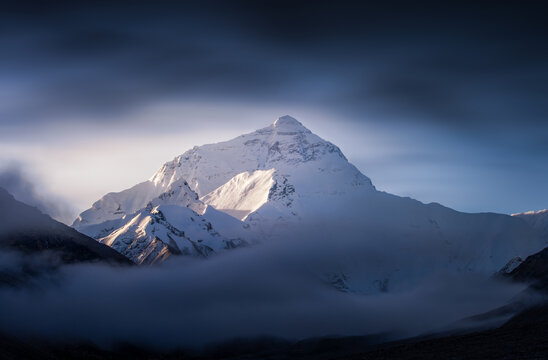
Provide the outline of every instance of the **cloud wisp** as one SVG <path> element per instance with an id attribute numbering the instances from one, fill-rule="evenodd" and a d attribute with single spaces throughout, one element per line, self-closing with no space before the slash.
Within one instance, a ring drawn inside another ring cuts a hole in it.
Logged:
<path id="1" fill-rule="evenodd" d="M 76 211 L 69 203 L 61 198 L 50 193 L 41 186 L 30 180 L 23 168 L 20 164 L 13 163 L 1 169 L 0 170 L 0 186 L 6 190 L 18 200 L 29 205 L 36 207 L 42 212 L 63 223 L 70 224 L 75 217 Z"/>

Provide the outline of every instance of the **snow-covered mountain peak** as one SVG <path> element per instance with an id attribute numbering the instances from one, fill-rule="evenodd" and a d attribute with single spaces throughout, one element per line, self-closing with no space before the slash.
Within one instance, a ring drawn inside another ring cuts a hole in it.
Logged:
<path id="1" fill-rule="evenodd" d="M 340 290 L 367 293 L 408 290 L 438 271 L 490 273 L 497 271 L 511 260 L 525 257 L 544 248 L 548 242 L 548 211 L 511 216 L 492 214 L 465 214 L 434 204 L 427 204 L 377 191 L 369 179 L 348 161 L 337 146 L 313 133 L 291 116 L 283 116 L 267 126 L 227 141 L 194 147 L 164 164 L 150 179 L 121 192 L 107 194 L 79 216 L 73 226 L 141 264 L 149 264 L 163 261 L 172 254 L 204 257 L 249 244 L 288 239 L 303 239 L 301 245 L 311 249 L 324 245 L 335 251 L 332 258 L 318 271 Z M 513 269 L 518 259 L 506 266 L 506 270 Z M 287 249 L 288 253 L 294 250 L 291 244 Z"/>
<path id="2" fill-rule="evenodd" d="M 301 132 L 305 132 L 310 133 L 312 132 L 305 127 L 298 120 L 288 115 L 280 117 L 271 125 L 277 130 L 275 131 L 283 133 L 286 132 L 290 133 Z"/>
<path id="3" fill-rule="evenodd" d="M 194 147 L 165 164 L 148 180 L 122 192 L 107 194 L 80 215 L 73 225 L 82 232 L 87 227 L 118 219 L 131 215 L 148 206 L 173 205 L 188 207 L 199 214 L 204 214 L 205 204 L 198 199 L 218 189 L 219 194 L 245 194 L 245 201 L 225 198 L 221 200 L 216 196 L 206 197 L 218 207 L 235 206 L 227 209 L 234 215 L 235 211 L 244 215 L 235 217 L 241 219 L 247 215 L 243 213 L 253 211 L 267 199 L 270 187 L 275 183 L 290 185 L 302 196 L 308 195 L 335 194 L 346 193 L 351 189 L 363 187 L 372 190 L 371 181 L 350 163 L 337 146 L 311 132 L 293 117 L 287 115 L 279 118 L 268 126 L 227 141 Z M 316 179 L 313 187 L 308 183 L 311 176 Z M 226 186 L 221 188 L 224 184 L 237 186 L 233 189 Z M 258 187 L 248 191 L 247 185 Z M 108 230 L 113 226 L 109 223 Z"/>
<path id="4" fill-rule="evenodd" d="M 344 182 L 357 182 L 366 186 L 372 187 L 370 180 L 351 165 L 338 147 L 313 133 L 291 116 L 286 115 L 279 118 L 270 125 L 227 141 L 195 147 L 178 156 L 171 161 L 164 164 L 160 169 L 150 180 L 156 187 L 166 188 L 176 181 L 181 178 L 186 179 L 191 189 L 202 197 L 226 183 L 235 176 L 243 172 L 274 169 L 284 174 L 293 173 L 307 167 L 314 171 L 321 171 L 323 175 L 331 174 L 333 178 L 329 181 L 333 184 L 340 180 Z"/>
<path id="5" fill-rule="evenodd" d="M 181 178 L 170 184 L 164 192 L 150 202 L 147 206 L 151 207 L 159 205 L 175 205 L 187 207 L 199 214 L 203 214 L 205 210 L 205 204 L 199 200 L 198 196 L 189 186 L 186 180 Z"/>

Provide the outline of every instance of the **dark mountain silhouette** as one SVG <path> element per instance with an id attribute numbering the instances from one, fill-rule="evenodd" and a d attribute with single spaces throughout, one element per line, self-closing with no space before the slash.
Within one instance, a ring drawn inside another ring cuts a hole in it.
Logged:
<path id="1" fill-rule="evenodd" d="M 35 208 L 18 201 L 4 189 L 0 187 L 0 253 L 3 257 L 3 265 L 0 269 L 0 285 L 17 285 L 25 282 L 32 277 L 41 275 L 49 270 L 54 270 L 65 264 L 89 262 L 102 262 L 119 265 L 128 265 L 132 264 L 129 260 L 114 250 L 45 215 Z"/>

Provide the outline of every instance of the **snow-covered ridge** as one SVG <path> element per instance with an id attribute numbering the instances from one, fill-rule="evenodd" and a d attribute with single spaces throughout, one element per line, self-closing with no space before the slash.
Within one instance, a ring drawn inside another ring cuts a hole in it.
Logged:
<path id="1" fill-rule="evenodd" d="M 513 216 L 517 216 L 534 215 L 539 215 L 539 216 L 543 215 L 548 214 L 548 210 L 546 209 L 542 209 L 544 210 L 537 210 L 539 211 L 532 210 L 520 213 L 517 213 L 511 215 Z"/>
<path id="2" fill-rule="evenodd" d="M 544 216 L 548 216 L 548 209 L 544 209 L 542 210 L 534 211 L 534 210 L 521 213 L 515 213 L 510 216 L 523 216 L 521 217 L 530 216 L 540 216 L 538 217 Z"/>
<path id="3" fill-rule="evenodd" d="M 121 219 L 126 215 L 131 214 L 142 208 L 151 200 L 163 192 L 163 188 L 155 186 L 151 181 L 146 181 L 136 185 L 129 189 L 118 192 L 112 192 L 107 194 L 93 204 L 91 208 L 81 213 L 71 225 L 77 229 L 81 229 L 82 227 L 101 223 L 110 220 Z"/>
<path id="4" fill-rule="evenodd" d="M 134 214 L 125 222 L 121 222 L 120 227 L 104 237 L 98 239 L 98 241 L 112 247 L 138 264 L 151 264 L 164 261 L 171 255 L 186 255 L 206 257 L 213 253 L 243 245 L 244 241 L 240 238 L 230 239 L 223 236 L 214 229 L 210 221 L 186 207 L 174 205 L 162 205 L 151 208 L 146 208 Z"/>
<path id="5" fill-rule="evenodd" d="M 548 238 L 548 210 L 546 209 L 536 211 L 529 211 L 522 213 L 511 214 L 513 217 L 517 217 L 524 220 L 533 227 L 541 231 L 546 238 Z"/>
<path id="6" fill-rule="evenodd" d="M 149 188 L 152 183 L 142 183 L 126 192 L 108 194 L 101 200 L 95 203 L 99 205 L 87 211 L 99 219 L 108 218 L 108 220 L 93 224 L 88 220 L 84 222 L 82 214 L 75 223 L 80 231 L 113 248 L 136 263 L 141 264 L 152 264 L 164 261 L 171 255 L 185 255 L 206 257 L 215 252 L 240 246 L 246 243 L 241 237 L 243 233 L 243 228 L 239 221 L 226 215 L 216 214 L 214 209 L 207 210 L 207 205 L 200 201 L 197 194 L 189 188 L 188 184 L 183 178 L 171 183 L 164 192 L 147 202 L 145 206 L 129 214 L 122 210 L 132 209 L 127 204 L 134 206 L 139 202 L 126 200 L 120 203 L 112 202 L 120 199 L 121 195 L 131 193 L 140 187 Z M 227 229 L 228 237 L 220 234 L 213 227 L 210 220 L 202 215 L 206 213 Z M 118 209 L 114 212 L 106 212 L 105 216 L 98 210 L 105 209 L 109 210 Z M 141 204 L 147 199 L 143 197 L 138 199 Z"/>
<path id="7" fill-rule="evenodd" d="M 200 201 L 198 196 L 189 186 L 185 179 L 181 178 L 171 183 L 165 191 L 148 203 L 147 207 L 152 207 L 160 205 L 176 205 L 189 208 L 199 214 L 203 214 L 205 212 L 206 206 L 202 201 Z"/>

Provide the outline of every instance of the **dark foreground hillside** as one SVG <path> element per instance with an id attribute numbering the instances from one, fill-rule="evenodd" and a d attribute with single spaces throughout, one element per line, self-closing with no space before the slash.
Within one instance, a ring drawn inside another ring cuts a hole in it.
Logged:
<path id="1" fill-rule="evenodd" d="M 548 359 L 548 304 L 527 309 L 516 316 L 499 328 L 486 331 L 454 336 L 424 340 L 408 340 L 403 342 L 384 344 L 373 350 L 357 355 L 347 357 L 348 360 L 361 359 L 463 359 Z M 530 283 L 529 291 L 534 291 L 540 293 L 546 293 L 548 289 L 548 247 L 538 253 L 531 255 L 510 273 L 503 275 L 513 281 Z"/>
<path id="2" fill-rule="evenodd" d="M 374 350 L 343 358 L 348 360 L 361 359 L 373 360 L 380 359 L 408 360 L 413 359 L 527 359 L 548 359 L 548 305 L 530 309 L 512 319 L 508 323 L 497 329 L 463 335 L 454 336 L 413 342 L 413 341 L 385 344 Z"/>
<path id="3" fill-rule="evenodd" d="M 33 278 L 55 270 L 59 267 L 66 264 L 98 262 L 119 265 L 132 265 L 131 261 L 109 247 L 104 245 L 53 219 L 34 208 L 18 201 L 4 189 L 0 188 L 0 251 L 2 266 L 0 270 L 0 286 L 18 286 L 26 283 Z"/>
<path id="4" fill-rule="evenodd" d="M 497 329 L 467 334 L 428 339 L 413 339 L 379 345 L 373 345 L 381 341 L 381 337 L 358 337 L 331 339 L 314 339 L 296 343 L 272 339 L 265 339 L 254 341 L 242 341 L 208 349 L 200 353 L 183 351 L 166 354 L 155 353 L 129 346 L 120 347 L 116 350 L 103 350 L 90 344 L 66 345 L 37 342 L 22 341 L 6 336 L 0 336 L 0 359 L 43 359 L 47 360 L 74 359 L 229 359 L 318 359 L 365 360 L 392 359 L 396 360 L 427 359 L 548 359 L 548 304 L 525 311 Z"/>
<path id="5" fill-rule="evenodd" d="M 0 188 L 0 247 L 4 250 L 20 251 L 26 255 L 31 255 L 48 251 L 57 253 L 61 262 L 66 263 L 71 263 L 93 261 L 102 261 L 129 264 L 129 260 L 109 247 L 99 243 L 93 239 L 80 233 L 72 228 L 56 221 L 32 207 L 18 201 L 4 189 Z"/>

